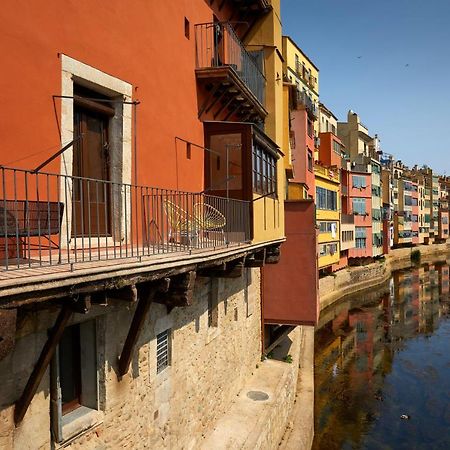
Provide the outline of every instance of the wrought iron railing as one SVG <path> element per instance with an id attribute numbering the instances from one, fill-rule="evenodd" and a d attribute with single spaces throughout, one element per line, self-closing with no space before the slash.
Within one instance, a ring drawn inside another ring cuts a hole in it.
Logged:
<path id="1" fill-rule="evenodd" d="M 227 66 L 233 69 L 264 107 L 265 78 L 254 57 L 247 51 L 230 24 L 226 22 L 217 22 L 215 23 L 203 23 L 195 26 L 196 46 L 196 67 L 200 69 L 203 68 L 214 68 Z"/>
<path id="2" fill-rule="evenodd" d="M 304 105 L 307 111 L 313 118 L 317 118 L 318 116 L 318 109 L 317 105 L 314 101 L 308 94 L 308 93 L 299 89 L 297 89 L 297 105 Z"/>
<path id="3" fill-rule="evenodd" d="M 16 268 L 35 267 L 129 258 L 139 258 L 164 253 L 188 252 L 198 249 L 211 249 L 250 242 L 250 202 L 225 198 L 200 193 L 186 192 L 102 180 L 0 167 L 0 271 Z"/>

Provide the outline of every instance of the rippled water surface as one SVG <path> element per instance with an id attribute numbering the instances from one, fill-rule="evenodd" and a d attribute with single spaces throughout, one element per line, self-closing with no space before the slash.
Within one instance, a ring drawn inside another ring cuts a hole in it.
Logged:
<path id="1" fill-rule="evenodd" d="M 322 313 L 316 337 L 315 372 L 315 432 L 314 449 L 328 450 L 339 449 L 428 449 L 433 450 L 450 449 L 450 331 L 449 266 L 445 264 L 433 264 L 394 273 L 391 280 L 380 292 L 371 292 L 346 300 Z"/>

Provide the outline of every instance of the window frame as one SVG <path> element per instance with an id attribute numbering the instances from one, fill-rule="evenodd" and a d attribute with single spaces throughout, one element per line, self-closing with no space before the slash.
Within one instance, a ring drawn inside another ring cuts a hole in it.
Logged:
<path id="1" fill-rule="evenodd" d="M 62 401 L 59 344 L 50 364 L 50 422 L 53 441 L 59 444 L 63 443 L 77 435 L 95 426 L 103 420 L 104 413 L 101 406 L 104 402 L 100 397 L 99 383 L 105 378 L 100 369 L 104 364 L 104 352 L 100 345 L 99 333 L 105 328 L 102 318 L 95 318 L 72 324 L 66 328 L 65 332 L 69 327 L 78 327 L 80 333 L 79 337 L 80 355 L 80 371 L 81 381 L 80 404 L 74 408 L 64 408 Z M 85 340 L 89 338 L 89 345 L 85 345 Z"/>

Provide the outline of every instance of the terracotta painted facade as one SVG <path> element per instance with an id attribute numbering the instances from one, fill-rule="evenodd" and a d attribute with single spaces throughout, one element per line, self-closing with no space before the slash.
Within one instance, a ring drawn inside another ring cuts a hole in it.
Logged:
<path id="1" fill-rule="evenodd" d="M 363 258 L 372 257 L 372 195 L 371 174 L 364 172 L 358 172 L 352 171 L 349 175 L 349 179 L 347 209 L 346 213 L 354 215 L 355 235 L 355 248 L 349 249 L 348 258 Z"/>
<path id="2" fill-rule="evenodd" d="M 275 265 L 265 265 L 263 272 L 263 316 L 265 324 L 276 324 L 297 325 L 302 324 L 313 325 L 317 323 L 319 313 L 318 292 L 317 240 L 315 226 L 315 218 L 314 203 L 310 200 L 286 201 L 285 206 L 286 230 L 286 242 L 282 247 L 282 257 L 279 263 Z"/>

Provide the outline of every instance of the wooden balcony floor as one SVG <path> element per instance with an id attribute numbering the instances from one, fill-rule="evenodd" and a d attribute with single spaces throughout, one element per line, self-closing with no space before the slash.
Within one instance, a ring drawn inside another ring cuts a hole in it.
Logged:
<path id="1" fill-rule="evenodd" d="M 183 245 L 171 244 L 156 248 L 143 247 L 133 248 L 133 256 L 129 247 L 128 252 L 128 257 L 125 256 L 125 249 L 122 245 L 122 258 L 116 248 L 116 257 L 114 257 L 114 249 L 102 249 L 99 253 L 92 249 L 89 257 L 89 252 L 60 250 L 52 250 L 50 263 L 50 255 L 48 251 L 39 258 L 38 253 L 33 252 L 30 259 L 21 259 L 9 258 L 7 270 L 5 260 L 0 261 L 0 303 L 8 303 L 18 296 L 23 297 L 27 295 L 37 296 L 39 291 L 59 289 L 71 290 L 75 285 L 101 282 L 107 284 L 114 278 L 139 277 L 147 277 L 152 274 L 188 270 L 194 270 L 199 266 L 210 266 L 225 261 L 244 256 L 269 244 L 268 242 L 254 243 L 242 243 L 222 244 L 221 246 L 202 248 L 187 247 Z"/>

